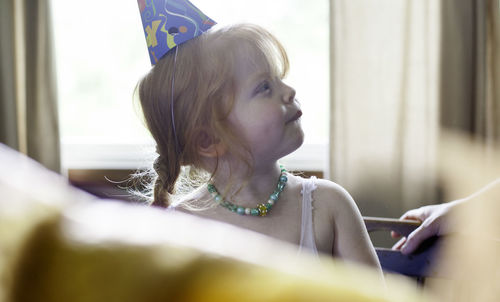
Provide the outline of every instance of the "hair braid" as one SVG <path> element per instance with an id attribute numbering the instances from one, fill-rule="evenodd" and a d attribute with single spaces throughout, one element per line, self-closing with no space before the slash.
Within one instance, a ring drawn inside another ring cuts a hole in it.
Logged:
<path id="1" fill-rule="evenodd" d="M 176 181 L 180 173 L 180 166 L 177 162 L 172 160 L 173 164 L 167 165 L 165 161 L 163 156 L 160 154 L 154 162 L 153 167 L 157 175 L 154 184 L 154 191 L 153 195 L 154 199 L 152 205 L 159 207 L 167 207 L 170 203 L 170 195 L 174 194 Z"/>

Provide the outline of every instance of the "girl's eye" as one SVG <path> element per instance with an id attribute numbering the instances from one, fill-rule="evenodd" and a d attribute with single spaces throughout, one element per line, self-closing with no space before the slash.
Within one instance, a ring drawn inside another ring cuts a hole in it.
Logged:
<path id="1" fill-rule="evenodd" d="M 270 83 L 266 80 L 259 84 L 255 90 L 255 94 L 264 93 L 266 93 L 271 90 L 271 87 Z"/>

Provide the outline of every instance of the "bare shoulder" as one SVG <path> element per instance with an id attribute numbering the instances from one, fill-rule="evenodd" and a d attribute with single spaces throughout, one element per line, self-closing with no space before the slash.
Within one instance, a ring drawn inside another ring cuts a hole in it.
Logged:
<path id="1" fill-rule="evenodd" d="M 344 197 L 348 196 L 350 199 L 350 196 L 348 192 L 343 187 L 336 183 L 329 180 L 323 179 L 317 179 L 316 182 L 317 188 L 321 193 L 338 196 L 340 197 Z"/>
<path id="2" fill-rule="evenodd" d="M 324 179 L 317 179 L 316 183 L 317 187 L 315 194 L 315 202 L 320 206 L 328 208 L 333 214 L 338 213 L 342 214 L 345 211 L 351 211 L 355 208 L 358 209 L 353 199 L 346 189 L 334 182 Z"/>
<path id="3" fill-rule="evenodd" d="M 322 212 L 329 213 L 332 218 L 335 216 L 340 215 L 354 211 L 357 211 L 357 207 L 353 199 L 346 189 L 345 189 L 340 185 L 329 180 L 317 178 L 314 182 L 315 188 L 313 192 L 314 207 Z M 298 176 L 291 176 L 287 185 L 290 185 L 291 190 L 301 192 L 303 184 L 309 179 Z"/>

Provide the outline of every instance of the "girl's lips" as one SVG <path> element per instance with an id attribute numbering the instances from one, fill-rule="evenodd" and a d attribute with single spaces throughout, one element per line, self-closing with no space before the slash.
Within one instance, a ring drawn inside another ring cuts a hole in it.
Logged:
<path id="1" fill-rule="evenodd" d="M 300 110 L 298 110 L 294 116 L 291 116 L 293 117 L 286 122 L 288 123 L 298 120 L 302 115 L 302 111 Z"/>

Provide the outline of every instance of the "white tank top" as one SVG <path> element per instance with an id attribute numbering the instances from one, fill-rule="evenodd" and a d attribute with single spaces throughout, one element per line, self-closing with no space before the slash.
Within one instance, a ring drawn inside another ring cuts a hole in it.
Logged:
<path id="1" fill-rule="evenodd" d="M 301 235 L 299 247 L 299 253 L 306 251 L 311 253 L 318 256 L 318 252 L 316 247 L 314 235 L 313 218 L 312 212 L 313 208 L 312 201 L 313 203 L 312 193 L 317 187 L 315 183 L 316 177 L 312 175 L 312 177 L 303 181 L 301 195 L 302 193 L 302 212 L 301 231 Z"/>

